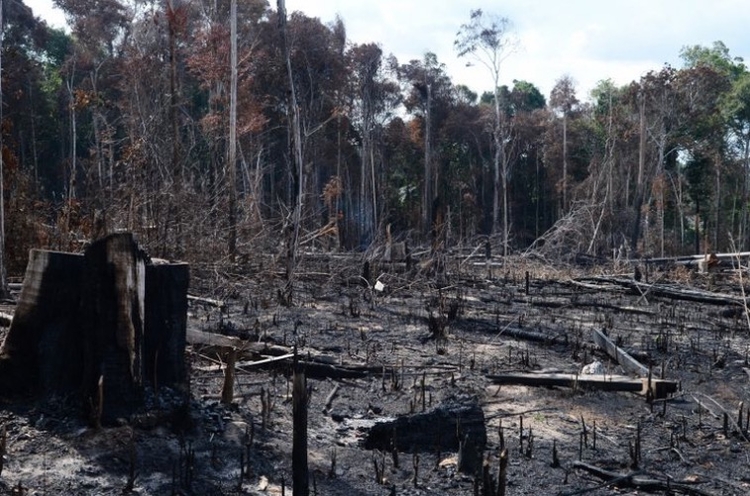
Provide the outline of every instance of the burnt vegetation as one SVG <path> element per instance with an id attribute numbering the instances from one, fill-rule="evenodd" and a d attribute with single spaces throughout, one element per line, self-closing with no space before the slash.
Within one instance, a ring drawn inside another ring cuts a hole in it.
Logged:
<path id="1" fill-rule="evenodd" d="M 329 23 L 261 1 L 171 1 L 135 8 L 131 2 L 60 0 L 72 31 L 52 30 L 20 0 L 1 5 L 0 172 L 0 326 L 0 494 L 413 494 L 477 495 L 638 493 L 716 495 L 750 492 L 745 470 L 750 456 L 750 311 L 748 305 L 750 71 L 723 43 L 682 48 L 682 68 L 662 67 L 621 88 L 605 80 L 582 102 L 571 79 L 562 76 L 547 99 L 531 81 L 514 81 L 479 94 L 453 83 L 435 53 L 404 63 L 373 44 L 351 44 L 341 18 Z M 476 10 L 458 30 L 456 48 L 462 58 L 511 47 L 509 21 Z"/>

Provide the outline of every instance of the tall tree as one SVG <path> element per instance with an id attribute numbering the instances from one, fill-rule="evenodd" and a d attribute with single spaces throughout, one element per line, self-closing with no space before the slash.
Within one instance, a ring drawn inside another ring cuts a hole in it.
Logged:
<path id="1" fill-rule="evenodd" d="M 514 80 L 514 85 L 508 96 L 512 123 L 512 141 L 514 145 L 511 150 L 508 183 L 511 187 L 509 194 L 509 210 L 514 220 L 514 238 L 523 243 L 533 242 L 542 227 L 547 228 L 545 220 L 541 214 L 541 197 L 543 193 L 540 180 L 543 173 L 543 156 L 545 128 L 548 124 L 549 118 L 545 99 L 537 87 L 528 81 Z"/>
<path id="2" fill-rule="evenodd" d="M 562 127 L 563 133 L 562 142 L 562 178 L 560 188 L 562 195 L 562 214 L 566 214 L 568 207 L 568 120 L 571 113 L 578 104 L 575 91 L 575 85 L 571 77 L 566 75 L 557 80 L 551 92 L 550 99 L 550 105 L 553 111 L 559 113 L 562 118 Z"/>
<path id="3" fill-rule="evenodd" d="M 361 234 L 366 239 L 374 239 L 379 222 L 379 204 L 378 199 L 381 195 L 380 185 L 376 178 L 378 174 L 378 161 L 376 157 L 377 136 L 382 128 L 383 121 L 388 118 L 397 98 L 397 86 L 384 75 L 382 49 L 374 43 L 352 46 L 348 52 L 349 66 L 354 98 L 353 124 L 357 127 L 361 139 L 360 156 L 361 165 L 359 203 Z"/>
<path id="4" fill-rule="evenodd" d="M 502 136 L 502 117 L 500 105 L 499 84 L 502 63 L 515 49 L 517 45 L 515 39 L 510 36 L 510 22 L 508 18 L 491 15 L 485 15 L 481 9 L 471 11 L 469 23 L 462 25 L 458 33 L 454 45 L 460 57 L 468 56 L 486 67 L 490 73 L 493 86 L 495 117 L 494 130 L 493 134 L 495 151 L 494 160 L 494 188 L 492 224 L 492 229 L 494 233 L 498 222 L 500 203 L 499 190 L 503 190 L 503 253 L 507 256 L 509 229 L 507 186 L 507 171 L 501 171 L 502 164 L 508 162 L 502 159 L 503 148 L 502 144 L 505 136 Z M 501 186 L 500 182 L 501 178 L 506 178 Z"/>
<path id="5" fill-rule="evenodd" d="M 422 190 L 422 228 L 425 233 L 429 233 L 433 227 L 433 220 L 435 216 L 434 207 L 440 201 L 437 197 L 440 172 L 436 161 L 435 130 L 439 128 L 442 120 L 446 117 L 448 109 L 451 105 L 454 94 L 451 81 L 446 72 L 445 65 L 439 62 L 435 53 L 427 52 L 422 60 L 413 60 L 399 67 L 400 79 L 408 85 L 407 94 L 404 101 L 405 109 L 418 117 L 421 130 L 423 149 L 423 162 L 424 166 Z"/>
<path id="6" fill-rule="evenodd" d="M 744 71 L 732 84 L 732 88 L 722 102 L 722 111 L 729 124 L 730 134 L 729 138 L 730 149 L 737 155 L 742 167 L 742 190 L 741 199 L 739 203 L 738 238 L 740 244 L 737 248 L 741 250 L 746 250 L 749 242 L 748 235 L 750 230 L 748 214 L 750 206 L 750 72 Z"/>
<path id="7" fill-rule="evenodd" d="M 287 31 L 287 17 L 285 5 L 285 0 L 278 0 L 277 6 L 283 57 L 286 69 L 287 80 L 289 87 L 289 104 L 291 114 L 289 124 L 293 154 L 292 170 L 294 202 L 287 246 L 287 274 L 286 300 L 291 304 L 293 292 L 294 275 L 296 268 L 299 243 L 303 196 L 304 165 L 303 161 L 300 113 L 291 58 L 289 42 Z M 307 486 L 298 488 L 302 494 L 307 494 Z"/>
<path id="8" fill-rule="evenodd" d="M 708 250 L 719 250 L 726 238 L 726 232 L 723 226 L 722 209 L 731 198 L 730 183 L 725 181 L 727 146 L 726 148 L 727 121 L 721 111 L 722 101 L 731 89 L 732 84 L 744 66 L 741 62 L 731 58 L 723 43 L 717 41 L 711 48 L 699 47 L 684 48 L 681 54 L 686 66 L 679 72 L 676 84 L 677 90 L 680 94 L 682 120 L 684 128 L 683 133 L 683 146 L 690 156 L 692 164 L 696 167 L 712 166 L 713 191 L 711 195 L 702 199 L 694 198 L 696 205 L 696 215 L 700 216 L 705 226 L 704 246 L 699 250 L 700 237 L 696 236 L 696 250 L 700 252 Z M 710 175 L 703 173 L 689 176 L 706 180 Z M 698 188 L 693 190 L 705 191 L 704 187 Z"/>
<path id="9" fill-rule="evenodd" d="M 231 0 L 230 26 L 231 48 L 230 66 L 231 64 L 230 101 L 229 134 L 229 150 L 227 167 L 228 171 L 229 216 L 229 234 L 228 249 L 230 255 L 235 255 L 236 251 L 237 237 L 237 194 L 236 189 L 237 185 L 236 174 L 237 167 L 236 160 L 237 138 L 237 80 L 238 76 L 237 63 L 237 0 Z"/>

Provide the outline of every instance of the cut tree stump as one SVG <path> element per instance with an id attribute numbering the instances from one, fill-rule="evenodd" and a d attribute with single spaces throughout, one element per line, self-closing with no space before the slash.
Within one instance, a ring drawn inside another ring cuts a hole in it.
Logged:
<path id="1" fill-rule="evenodd" d="M 481 466 L 487 438 L 484 413 L 476 398 L 451 398 L 431 410 L 425 412 L 402 416 L 393 420 L 376 423 L 368 432 L 364 442 L 365 449 L 391 452 L 394 448 L 401 452 L 430 452 L 461 451 L 461 462 L 459 468 L 463 472 L 473 474 Z"/>
<path id="2" fill-rule="evenodd" d="M 81 347 L 76 344 L 77 312 L 80 298 L 82 270 L 84 265 L 83 256 L 74 254 L 49 251 L 31 250 L 23 285 L 9 331 L 0 351 L 0 392 L 6 395 L 25 394 L 39 389 L 67 391 L 81 384 L 80 370 L 71 370 L 67 362 L 80 365 L 82 358 Z"/>
<path id="3" fill-rule="evenodd" d="M 0 396 L 20 394 L 77 396 L 84 408 L 101 408 L 101 420 L 108 422 L 134 411 L 143 405 L 146 383 L 154 387 L 186 385 L 186 372 L 184 360 L 189 272 L 187 263 L 153 265 L 129 233 L 116 233 L 92 243 L 83 255 L 39 250 L 31 250 L 23 286 L 13 320 L 0 352 Z M 102 394 L 98 393 L 100 379 L 102 383 Z"/>

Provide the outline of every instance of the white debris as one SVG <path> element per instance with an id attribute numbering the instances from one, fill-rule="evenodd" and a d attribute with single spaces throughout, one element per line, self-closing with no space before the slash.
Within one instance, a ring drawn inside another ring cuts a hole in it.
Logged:
<path id="1" fill-rule="evenodd" d="M 601 375 L 605 374 L 606 370 L 603 364 L 599 361 L 596 361 L 584 366 L 581 371 L 581 375 Z"/>

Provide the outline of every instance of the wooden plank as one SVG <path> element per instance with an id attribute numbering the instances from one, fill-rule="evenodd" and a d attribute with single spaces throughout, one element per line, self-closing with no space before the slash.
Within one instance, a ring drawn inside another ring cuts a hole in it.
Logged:
<path id="1" fill-rule="evenodd" d="M 617 375 L 587 375 L 556 373 L 546 374 L 520 373 L 512 373 L 499 375 L 487 375 L 486 377 L 495 384 L 504 385 L 519 385 L 539 387 L 579 387 L 609 391 L 616 391 L 633 392 L 645 395 L 648 389 L 648 378 L 633 378 Z M 663 398 L 677 390 L 678 383 L 674 381 L 651 379 L 651 385 L 655 398 Z"/>
<path id="2" fill-rule="evenodd" d="M 649 369 L 616 345 L 601 331 L 597 329 L 593 329 L 593 340 L 599 347 L 605 350 L 607 354 L 628 372 L 643 377 L 647 377 L 649 373 Z"/>

